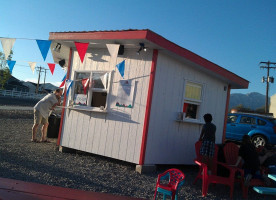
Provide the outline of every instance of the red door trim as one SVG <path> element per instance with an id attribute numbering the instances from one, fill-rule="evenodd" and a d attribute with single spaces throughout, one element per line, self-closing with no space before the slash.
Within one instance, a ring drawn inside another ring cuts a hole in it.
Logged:
<path id="1" fill-rule="evenodd" d="M 230 97 L 231 85 L 228 85 L 227 97 L 226 101 L 225 112 L 224 123 L 223 130 L 222 143 L 226 142 L 225 141 L 226 133 L 227 120 L 228 114 L 229 105 Z"/>
<path id="2" fill-rule="evenodd" d="M 66 95 L 67 91 L 65 86 L 64 91 L 64 98 L 63 103 L 62 107 L 63 106 L 61 115 L 61 119 L 60 124 L 58 138 L 57 143 L 58 147 L 60 145 L 61 133 L 63 128 L 64 114 L 65 108 L 64 108 L 66 104 L 66 99 L 67 101 Z M 69 59 L 68 63 L 68 67 L 67 72 L 66 79 L 69 79 L 70 72 L 71 70 L 71 66 L 72 52 L 72 48 L 70 48 Z"/>
<path id="3" fill-rule="evenodd" d="M 158 54 L 158 50 L 154 48 L 153 52 L 151 69 L 150 76 L 148 91 L 146 106 L 143 131 L 141 147 L 140 154 L 139 164 L 142 165 L 144 164 L 146 148 L 147 138 L 149 125 L 150 117 L 151 107 L 153 92 L 154 84 L 156 69 Z"/>

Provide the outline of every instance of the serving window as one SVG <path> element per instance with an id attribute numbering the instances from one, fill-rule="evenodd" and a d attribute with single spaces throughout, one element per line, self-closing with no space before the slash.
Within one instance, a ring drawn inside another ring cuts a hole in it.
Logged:
<path id="1" fill-rule="evenodd" d="M 198 83 L 195 83 L 190 81 L 186 81 L 185 84 L 184 96 L 183 111 L 183 119 L 199 119 L 200 108 L 202 100 L 202 93 L 203 85 Z"/>
<path id="2" fill-rule="evenodd" d="M 91 72 L 75 72 L 74 86 L 73 103 L 74 107 L 78 106 L 82 106 L 99 109 L 101 110 L 105 110 L 107 106 L 108 97 L 109 93 L 110 83 L 111 72 L 93 71 Z"/>

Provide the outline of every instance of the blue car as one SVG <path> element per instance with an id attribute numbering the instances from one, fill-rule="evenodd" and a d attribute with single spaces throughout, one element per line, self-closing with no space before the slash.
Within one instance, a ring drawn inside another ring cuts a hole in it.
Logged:
<path id="1" fill-rule="evenodd" d="M 260 146 L 264 146 L 268 144 L 272 145 L 276 145 L 276 120 L 272 117 L 264 115 L 255 114 L 249 113 L 232 113 L 228 115 L 226 133 L 226 139 L 241 142 L 243 135 L 247 134 L 248 135 L 250 136 L 253 143 L 256 147 Z"/>

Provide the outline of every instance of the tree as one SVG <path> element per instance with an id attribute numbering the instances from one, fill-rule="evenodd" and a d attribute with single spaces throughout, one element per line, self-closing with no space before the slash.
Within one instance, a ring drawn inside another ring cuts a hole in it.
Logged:
<path id="1" fill-rule="evenodd" d="M 263 106 L 261 107 L 256 109 L 256 112 L 259 113 L 265 113 L 265 106 Z"/>
<path id="2" fill-rule="evenodd" d="M 235 109 L 239 112 L 251 112 L 253 111 L 249 108 L 244 107 L 242 106 L 244 105 L 240 104 L 239 105 L 233 108 L 234 109 Z"/>
<path id="3" fill-rule="evenodd" d="M 9 79 L 10 79 L 11 75 L 10 71 L 7 65 L 7 61 L 5 59 L 4 53 L 2 52 L 0 52 L 0 87 L 1 89 L 5 89 L 5 85 Z M 8 55 L 8 60 L 11 60 L 13 53 L 12 49 L 11 52 L 9 56 Z"/>

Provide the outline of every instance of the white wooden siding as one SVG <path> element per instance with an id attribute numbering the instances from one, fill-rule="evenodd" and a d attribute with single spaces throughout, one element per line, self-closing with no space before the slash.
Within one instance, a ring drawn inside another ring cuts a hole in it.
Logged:
<path id="1" fill-rule="evenodd" d="M 195 152 L 194 144 L 199 138 L 202 126 L 198 124 L 180 122 L 176 122 L 177 113 L 182 111 L 184 100 L 183 102 L 184 81 L 188 80 L 202 83 L 204 85 L 203 90 L 203 101 L 200 106 L 200 117 L 204 123 L 203 116 L 206 113 L 211 113 L 213 116 L 213 123 L 217 126 L 216 137 L 216 143 L 221 143 L 222 138 L 225 109 L 227 95 L 227 91 L 223 91 L 226 84 L 198 70 L 193 67 L 176 60 L 160 52 L 158 56 L 157 66 L 154 87 L 151 112 L 145 158 L 145 164 L 194 164 Z"/>
<path id="2" fill-rule="evenodd" d="M 111 81 L 108 105 L 108 114 L 85 111 L 79 111 L 66 109 L 61 140 L 61 146 L 67 147 L 101 155 L 118 159 L 138 164 L 139 160 L 145 112 L 145 108 L 148 88 L 152 57 L 152 51 L 143 52 L 141 55 L 137 55 L 135 50 L 129 50 L 125 49 L 124 57 L 118 56 L 116 63 L 119 63 L 126 59 L 125 72 L 124 80 L 131 79 L 135 85 L 134 104 L 133 108 L 116 107 L 116 98 L 119 82 L 122 78 L 115 66 L 110 66 L 110 57 L 108 51 L 103 49 L 95 49 L 87 51 L 83 64 L 80 61 L 78 53 L 74 50 L 73 54 L 71 79 L 73 79 L 75 72 L 84 70 L 93 71 L 110 71 L 115 70 Z M 72 99 L 70 95 L 67 101 Z"/>

